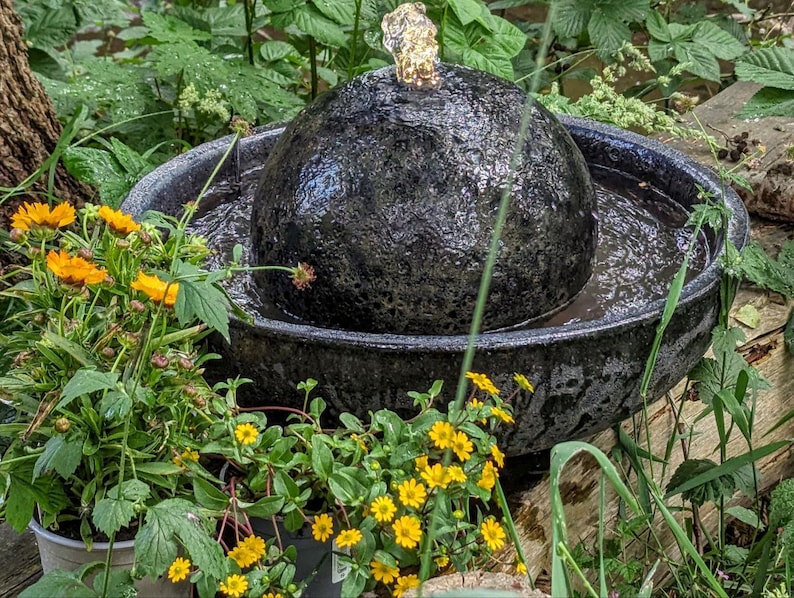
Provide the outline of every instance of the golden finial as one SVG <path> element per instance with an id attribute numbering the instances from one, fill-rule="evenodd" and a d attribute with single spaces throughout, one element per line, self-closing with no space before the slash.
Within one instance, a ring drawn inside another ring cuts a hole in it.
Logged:
<path id="1" fill-rule="evenodd" d="M 397 79 L 415 89 L 436 89 L 440 83 L 440 77 L 434 66 L 438 61 L 438 44 L 435 38 L 437 28 L 425 13 L 426 9 L 423 3 L 404 3 L 383 17 L 381 27 L 384 34 L 383 42 L 385 47 L 394 56 Z"/>

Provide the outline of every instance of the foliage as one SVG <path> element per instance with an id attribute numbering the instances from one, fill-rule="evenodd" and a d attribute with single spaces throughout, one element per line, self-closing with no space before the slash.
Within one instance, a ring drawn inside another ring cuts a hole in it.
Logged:
<path id="1" fill-rule="evenodd" d="M 197 484 L 196 497 L 206 509 L 225 509 L 224 523 L 231 529 L 220 534 L 235 539 L 228 544 L 241 546 L 241 537 L 266 532 L 271 525 L 266 519 L 279 516 L 288 532 L 311 528 L 315 540 L 332 548 L 346 574 L 341 592 L 352 597 L 372 588 L 379 582 L 397 589 L 417 578 L 409 572 L 417 565 L 428 540 L 429 517 L 437 507 L 443 523 L 429 548 L 437 572 L 449 569 L 464 571 L 488 564 L 492 552 L 505 544 L 506 531 L 488 509 L 504 458 L 493 434 L 501 422 L 512 422 L 511 407 L 482 374 L 477 374 L 477 381 L 491 392 L 482 391 L 481 399 L 473 391 L 464 409 L 457 411 L 452 403 L 442 412 L 433 405 L 441 399 L 440 380 L 426 393 L 411 393 L 420 412 L 408 421 L 387 410 L 372 411 L 367 425 L 351 414 L 341 414 L 341 427 L 328 431 L 321 427 L 326 402 L 320 398 L 308 399 L 316 381 L 301 382 L 309 409 L 304 412 L 276 406 L 247 409 L 238 408 L 230 391 L 225 401 L 216 398 L 216 410 L 226 409 L 225 417 L 211 427 L 202 455 L 220 455 L 231 463 L 224 493 Z M 296 591 L 272 575 L 262 578 L 261 565 L 248 569 L 260 559 L 246 559 L 237 547 L 228 553 L 237 566 L 226 574 L 243 574 L 249 588 L 291 596 Z M 267 420 L 266 412 L 293 412 L 285 427 Z M 213 576 L 199 567 L 201 581 Z M 275 529 L 266 534 L 282 542 Z"/>
<path id="2" fill-rule="evenodd" d="M 789 117 L 794 115 L 794 48 L 770 47 L 761 49 L 742 58 L 736 65 L 736 74 L 739 79 L 760 83 L 764 85 L 745 105 L 736 117 L 742 118 L 755 118 L 771 116 L 780 116 Z"/>

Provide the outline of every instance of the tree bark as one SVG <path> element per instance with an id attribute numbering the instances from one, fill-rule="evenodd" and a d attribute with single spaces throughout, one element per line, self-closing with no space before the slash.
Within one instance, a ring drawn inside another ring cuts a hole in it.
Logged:
<path id="1" fill-rule="evenodd" d="M 0 186 L 14 187 L 36 170 L 54 150 L 61 133 L 61 127 L 56 117 L 52 104 L 43 87 L 30 70 L 26 45 L 22 38 L 22 22 L 13 9 L 13 0 L 0 0 Z M 93 194 L 90 188 L 72 178 L 60 164 L 56 170 L 54 182 L 54 193 L 60 200 L 68 200 L 79 205 Z M 24 195 L 15 195 L 0 206 L 0 228 L 8 228 L 9 216 L 23 200 L 33 200 L 46 201 L 41 194 L 46 193 L 47 175 L 28 188 Z"/>

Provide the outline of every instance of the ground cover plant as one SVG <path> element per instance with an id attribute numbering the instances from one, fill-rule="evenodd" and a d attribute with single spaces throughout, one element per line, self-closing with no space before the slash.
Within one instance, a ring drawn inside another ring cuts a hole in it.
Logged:
<path id="1" fill-rule="evenodd" d="M 152 228 L 137 230 L 113 209 L 138 178 L 178 151 L 226 133 L 234 116 L 255 124 L 287 119 L 320 92 L 387 63 L 378 38 L 380 18 L 398 2 L 273 0 L 144 2 L 55 0 L 19 0 L 15 5 L 24 20 L 32 67 L 47 87 L 65 124 L 64 142 L 37 175 L 47 177 L 59 158 L 76 177 L 97 187 L 99 202 L 77 210 L 78 230 L 69 230 L 71 211 L 51 195 L 18 212 L 17 233 L 4 236 L 4 257 L 16 251 L 29 262 L 3 275 L 0 334 L 2 391 L 13 395 L 27 419 L 4 423 L 5 432 L 21 433 L 3 460 L 6 519 L 23 528 L 36 498 L 48 522 L 62 519 L 63 498 L 51 481 L 75 475 L 82 453 L 108 478 L 80 474 L 79 499 L 92 507 L 69 515 L 87 539 L 92 525 L 112 536 L 153 501 L 197 512 L 212 540 L 209 516 L 225 518 L 235 501 L 193 457 L 210 436 L 216 445 L 208 454 L 231 454 L 242 469 L 251 469 L 241 511 L 270 517 L 279 497 L 261 495 L 268 477 L 256 466 L 269 439 L 262 417 L 233 411 L 236 424 L 190 420 L 210 411 L 227 418 L 226 388 L 209 389 L 200 377 L 202 322 L 224 331 L 223 296 L 211 277 L 195 269 L 202 245 L 177 236 L 162 242 Z M 786 446 L 766 443 L 753 432 L 755 398 L 765 382 L 735 349 L 742 333 L 728 321 L 727 309 L 742 277 L 791 297 L 792 245 L 786 245 L 775 262 L 751 245 L 740 258 L 728 248 L 721 320 L 714 332 L 714 351 L 689 376 L 703 403 L 703 418 L 712 418 L 721 442 L 714 460 L 686 460 L 664 488 L 657 482 L 672 451 L 691 442 L 691 428 L 659 448 L 624 433 L 610 458 L 581 442 L 555 447 L 551 480 L 556 484 L 568 459 L 579 450 L 593 453 L 628 509 L 616 536 L 602 537 L 594 552 L 566 541 L 564 506 L 555 494 L 552 594 L 621 595 L 791 595 L 792 482 L 785 481 L 770 495 L 767 517 L 754 461 Z M 766 85 L 743 110 L 744 115 L 791 114 L 792 45 L 789 33 L 759 35 L 759 21 L 769 15 L 738 2 L 722 3 L 727 10 L 708 14 L 695 3 L 593 0 L 553 2 L 535 18 L 522 17 L 527 1 L 433 0 L 427 12 L 440 28 L 441 56 L 518 82 L 554 109 L 641 130 L 684 133 L 669 107 L 690 105 L 692 90 L 715 90 L 739 77 Z M 246 538 L 244 517 L 225 546 L 190 537 L 195 553 L 153 552 L 142 568 L 177 580 L 194 574 L 204 596 L 218 588 L 230 597 L 273 587 L 286 594 L 300 589 L 292 583 L 293 555 Z M 462 546 L 443 543 L 451 531 L 431 523 L 453 503 L 437 501 L 422 532 L 423 550 L 407 557 L 390 539 L 415 537 L 413 525 L 375 536 L 373 522 L 354 526 L 364 541 L 349 559 L 361 572 L 349 586 L 357 590 L 376 581 L 391 585 L 395 595 L 450 563 L 461 569 L 468 560 L 452 556 Z M 129 417 L 138 408 L 154 411 L 138 414 L 155 422 L 180 422 L 176 428 L 153 426 L 161 441 L 131 437 L 140 480 L 126 478 L 127 455 L 110 441 L 126 429 L 145 429 Z M 372 448 L 377 436 L 351 420 L 342 436 L 329 441 L 329 447 L 385 470 Z M 490 566 L 489 553 L 514 532 L 507 512 L 501 522 L 482 511 L 464 520 L 485 542 L 479 565 Z M 329 469 L 325 440 L 313 442 L 308 433 L 297 438 L 320 476 Z M 480 439 L 478 468 L 498 461 L 485 436 L 468 420 L 455 430 Z M 294 487 L 279 477 L 287 515 L 303 512 L 305 484 Z M 50 423 L 30 397 L 60 387 L 56 411 L 68 410 Z M 654 542 L 653 527 L 669 525 L 684 556 L 679 561 Z M 719 527 L 709 531 L 696 526 L 697 511 L 709 502 L 719 509 Z M 10 204 L 26 198 L 31 179 L 0 190 L 0 201 Z M 750 527 L 752 542 L 740 545 L 728 538 L 729 523 L 737 520 Z M 461 379 L 451 414 L 475 416 Z M 138 311 L 138 303 L 163 327 L 137 347 L 128 335 L 155 330 Z M 147 470 L 146 460 L 175 475 L 164 488 Z M 737 433 L 747 445 L 745 453 L 728 458 L 724 447 Z M 564 94 L 580 78 L 592 83 L 590 92 L 577 99 Z M 472 495 L 482 495 L 483 470 L 464 483 Z M 693 224 L 725 217 L 714 207 L 693 216 Z M 108 337 L 103 326 L 118 317 L 126 334 Z M 118 375 L 130 368 L 132 380 L 145 381 L 146 397 Z M 649 547 L 641 559 L 625 548 L 637 537 Z M 668 588 L 653 588 L 654 572 L 668 568 Z M 641 86 L 625 86 L 626 78 L 639 69 L 647 73 Z M 737 491 L 750 497 L 749 507 L 727 506 Z M 449 466 L 436 442 L 433 466 Z M 417 568 L 415 573 L 399 571 L 396 555 Z M 160 279 L 137 278 L 142 263 Z M 359 508 L 382 498 L 373 494 L 351 506 Z M 43 443 L 32 453 L 22 446 L 37 437 Z M 97 466 L 99 457 L 119 463 L 118 468 Z M 214 299 L 204 304 L 195 296 L 207 292 Z M 97 404 L 86 405 L 85 394 L 95 393 Z M 305 413 L 320 418 L 320 404 Z M 386 518 L 388 501 L 377 504 Z M 115 421 L 105 431 L 95 423 Z M 417 484 L 425 469 L 416 464 Z M 521 558 L 509 566 L 523 571 Z M 326 522 L 317 511 L 312 523 Z M 681 282 L 671 290 L 671 306 Z M 25 354 L 16 364 L 8 356 Z"/>

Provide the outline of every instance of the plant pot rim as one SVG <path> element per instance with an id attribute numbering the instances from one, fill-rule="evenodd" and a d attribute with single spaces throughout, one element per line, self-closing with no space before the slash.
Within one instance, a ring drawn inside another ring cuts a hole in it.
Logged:
<path id="1" fill-rule="evenodd" d="M 29 523 L 28 526 L 37 536 L 41 536 L 55 544 L 71 548 L 88 550 L 87 545 L 81 540 L 76 540 L 59 535 L 42 527 L 34 517 Z M 134 545 L 134 540 L 126 540 L 122 541 L 117 541 L 113 543 L 114 549 L 119 549 L 132 548 Z M 111 547 L 109 542 L 94 542 L 92 546 L 92 550 L 107 550 Z"/>

